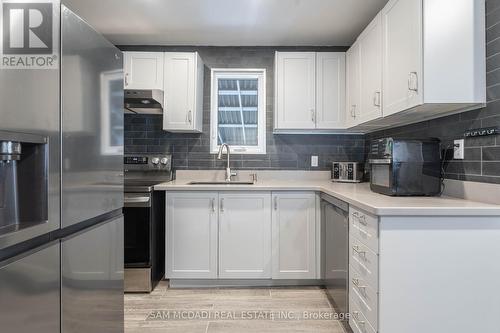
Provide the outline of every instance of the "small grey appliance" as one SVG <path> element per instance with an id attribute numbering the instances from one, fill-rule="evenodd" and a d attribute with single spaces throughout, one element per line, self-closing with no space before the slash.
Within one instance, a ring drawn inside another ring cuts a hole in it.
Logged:
<path id="1" fill-rule="evenodd" d="M 440 140 L 435 138 L 384 138 L 373 140 L 371 144 L 369 159 L 370 169 L 370 186 L 372 191 L 383 194 L 393 196 L 432 196 L 441 194 L 442 175 L 440 151 Z"/>
<path id="2" fill-rule="evenodd" d="M 331 175 L 332 181 L 337 182 L 346 182 L 357 183 L 362 182 L 364 173 L 363 170 L 364 169 L 362 164 L 358 162 L 344 162 L 336 161 L 332 163 L 332 171 Z"/>
<path id="3" fill-rule="evenodd" d="M 151 154 L 138 154 L 136 155 L 125 155 L 124 160 L 125 177 L 124 198 L 124 218 L 125 250 L 124 254 L 125 262 L 125 292 L 151 292 L 163 277 L 165 273 L 165 191 L 154 191 L 154 185 L 172 180 L 172 162 L 171 155 Z"/>
<path id="4" fill-rule="evenodd" d="M 124 107 L 126 113 L 141 114 L 163 114 L 163 91 L 158 89 L 142 90 L 134 90 L 128 89 L 124 91 Z"/>

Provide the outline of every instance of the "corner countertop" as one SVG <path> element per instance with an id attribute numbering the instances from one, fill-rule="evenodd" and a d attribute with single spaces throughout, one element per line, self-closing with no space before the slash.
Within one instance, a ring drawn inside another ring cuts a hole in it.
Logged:
<path id="1" fill-rule="evenodd" d="M 314 191 L 324 193 L 346 202 L 371 214 L 382 216 L 472 216 L 500 216 L 500 205 L 490 204 L 448 196 L 434 197 L 393 197 L 380 194 L 371 191 L 368 183 L 353 184 L 349 183 L 336 183 L 326 179 L 276 179 L 259 179 L 254 185 L 228 185 L 224 184 L 208 185 L 189 185 L 190 181 L 200 179 L 188 179 L 182 178 L 173 181 L 156 185 L 154 190 L 177 191 Z"/>

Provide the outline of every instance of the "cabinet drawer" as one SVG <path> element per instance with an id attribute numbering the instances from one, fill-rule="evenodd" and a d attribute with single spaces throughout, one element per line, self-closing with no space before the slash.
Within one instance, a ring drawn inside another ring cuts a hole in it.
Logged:
<path id="1" fill-rule="evenodd" d="M 351 234 L 349 238 L 349 248 L 350 254 L 349 259 L 349 263 L 356 271 L 360 275 L 362 279 L 366 281 L 374 290 L 378 290 L 378 255 L 370 249 L 355 237 Z"/>
<path id="2" fill-rule="evenodd" d="M 350 275 L 349 286 L 350 300 L 351 298 L 350 306 L 354 305 L 363 315 L 369 322 L 373 327 L 377 327 L 378 321 L 378 296 L 377 291 L 367 284 L 367 283 L 351 266 Z"/>
<path id="3" fill-rule="evenodd" d="M 350 311 L 351 315 L 349 320 L 349 324 L 354 333 L 375 333 L 378 331 L 373 328 L 357 305 L 351 298 L 350 303 Z"/>
<path id="4" fill-rule="evenodd" d="M 365 244 L 373 251 L 378 254 L 378 219 L 376 216 L 370 215 L 362 211 L 350 206 L 349 211 L 350 231 L 356 238 L 360 240 Z"/>

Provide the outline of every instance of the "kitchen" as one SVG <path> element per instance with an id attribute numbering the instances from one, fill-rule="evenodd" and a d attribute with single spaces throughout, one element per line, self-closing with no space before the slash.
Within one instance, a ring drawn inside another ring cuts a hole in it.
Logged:
<path id="1" fill-rule="evenodd" d="M 3 0 L 0 82 L 0 323 L 3 332 L 296 332 L 498 332 L 497 316 L 500 311 L 496 281 L 500 271 L 500 136 L 499 86 L 500 0 L 258 1 L 157 1 L 35 0 L 29 1 Z"/>

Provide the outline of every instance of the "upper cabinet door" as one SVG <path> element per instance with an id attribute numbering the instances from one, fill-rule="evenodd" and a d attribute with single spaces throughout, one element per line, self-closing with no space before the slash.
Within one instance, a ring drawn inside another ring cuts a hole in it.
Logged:
<path id="1" fill-rule="evenodd" d="M 219 194 L 219 278 L 251 279 L 256 278 L 271 278 L 271 196 L 270 192 L 257 193 L 248 191 L 239 193 L 231 192 Z"/>
<path id="2" fill-rule="evenodd" d="M 343 128 L 345 124 L 345 52 L 319 52 L 316 57 L 316 128 L 321 129 L 336 129 Z"/>
<path id="3" fill-rule="evenodd" d="M 382 11 L 383 43 L 383 78 L 384 92 L 383 96 L 384 116 L 388 115 L 419 105 L 423 103 L 422 70 L 422 0 L 390 0 Z"/>
<path id="4" fill-rule="evenodd" d="M 158 89 L 163 90 L 163 70 L 164 54 L 160 52 L 124 52 L 124 89 Z"/>
<path id="5" fill-rule="evenodd" d="M 197 53 L 179 52 L 165 53 L 164 78 L 165 76 L 164 107 L 164 129 L 172 131 L 193 131 L 195 128 L 195 115 L 197 103 L 196 97 L 197 93 L 196 89 L 198 80 L 197 73 Z M 201 80 L 201 85 L 203 84 L 203 80 Z"/>
<path id="6" fill-rule="evenodd" d="M 360 50 L 359 45 L 356 41 L 346 53 L 346 115 L 346 123 L 348 126 L 352 126 L 356 124 L 356 118 L 360 105 Z"/>
<path id="7" fill-rule="evenodd" d="M 316 56 L 316 52 L 276 52 L 275 65 L 275 125 L 275 129 L 312 129 L 316 128 L 316 114 L 315 105 L 316 95 L 315 90 L 316 72 L 315 68 Z"/>
<path id="8" fill-rule="evenodd" d="M 358 124 L 378 118 L 382 116 L 382 31 L 381 16 L 379 13 L 363 32 L 358 39 L 360 60 L 359 62 L 360 68 L 360 105 L 356 115 L 355 122 Z"/>

